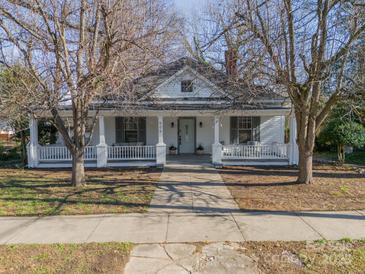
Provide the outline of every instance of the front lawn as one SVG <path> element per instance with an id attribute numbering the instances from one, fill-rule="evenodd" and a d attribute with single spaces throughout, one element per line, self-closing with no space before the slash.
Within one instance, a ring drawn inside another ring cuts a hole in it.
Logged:
<path id="1" fill-rule="evenodd" d="M 345 161 L 346 164 L 365 165 L 365 151 L 356 151 L 350 154 L 346 154 Z M 314 158 L 320 160 L 325 160 L 332 161 L 336 162 L 338 160 L 337 156 L 337 152 L 316 152 Z"/>
<path id="2" fill-rule="evenodd" d="M 220 173 L 224 181 L 240 208 L 250 210 L 284 210 L 288 211 L 307 210 L 348 210 L 365 209 L 365 175 L 346 167 L 324 166 L 314 166 L 314 173 L 315 182 L 310 185 L 296 184 L 297 169 L 287 167 L 228 167 L 221 170 Z"/>
<path id="3" fill-rule="evenodd" d="M 257 263 L 261 273 L 293 273 L 297 274 L 302 273 L 365 273 L 365 241 L 353 241 L 348 239 L 344 239 L 339 241 L 327 241 L 323 240 L 312 242 L 246 242 L 242 244 L 242 252 L 246 255 L 252 258 L 256 258 Z"/>
<path id="4" fill-rule="evenodd" d="M 98 214 L 111 213 L 119 213 L 142 212 L 146 211 L 152 198 L 155 187 L 155 182 L 160 178 L 160 171 L 156 169 L 90 170 L 86 171 L 87 181 L 87 186 L 80 188 L 75 188 L 70 185 L 70 180 L 71 172 L 64 170 L 34 170 L 12 169 L 0 169 L 0 216 L 26 216 L 35 215 L 39 216 L 50 215 Z"/>
<path id="5" fill-rule="evenodd" d="M 34 244 L 30 245 L 4 245 L 0 246 L 0 273 L 12 273 L 16 274 L 31 273 L 118 273 L 122 273 L 125 266 L 128 261 L 130 251 L 133 245 L 124 243 L 92 243 L 88 244 L 63 244 L 41 245 Z"/>
<path id="6" fill-rule="evenodd" d="M 269 274 L 280 273 L 296 274 L 303 273 L 365 273 L 365 240 L 356 240 L 344 239 L 337 241 L 327 241 L 323 240 L 303 242 L 252 242 L 232 243 L 226 242 L 225 244 L 254 260 L 260 272 Z M 41 245 L 37 244 L 27 245 L 0 245 L 0 273 L 18 274 L 39 273 L 122 273 L 129 258 L 133 245 L 125 243 L 89 243 L 87 244 L 61 244 Z M 204 258 L 203 264 L 208 257 L 198 257 L 206 243 L 195 243 L 197 258 Z"/>

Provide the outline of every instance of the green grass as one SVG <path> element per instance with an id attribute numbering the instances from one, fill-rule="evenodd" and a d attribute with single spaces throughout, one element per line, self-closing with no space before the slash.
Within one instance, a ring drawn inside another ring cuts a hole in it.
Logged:
<path id="1" fill-rule="evenodd" d="M 70 185 L 71 172 L 63 170 L 41 170 L 7 169 L 0 169 L 0 216 L 31 216 L 64 215 L 119 213 L 144 212 L 146 211 L 152 198 L 155 187 L 155 183 L 159 178 L 161 172 L 155 169 L 115 170 L 90 170 L 86 172 L 86 179 L 87 185 L 81 188 L 76 188 Z"/>

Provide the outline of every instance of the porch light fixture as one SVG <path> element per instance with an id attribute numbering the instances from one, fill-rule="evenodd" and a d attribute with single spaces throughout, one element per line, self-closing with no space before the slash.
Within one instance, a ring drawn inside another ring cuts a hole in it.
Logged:
<path id="1" fill-rule="evenodd" d="M 200 120 L 199 125 L 199 127 L 202 128 L 203 126 L 203 124 Z"/>
<path id="2" fill-rule="evenodd" d="M 171 128 L 174 128 L 174 122 L 171 122 Z"/>

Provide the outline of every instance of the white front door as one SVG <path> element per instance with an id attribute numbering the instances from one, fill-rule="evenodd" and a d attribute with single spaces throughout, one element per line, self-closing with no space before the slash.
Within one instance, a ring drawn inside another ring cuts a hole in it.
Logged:
<path id="1" fill-rule="evenodd" d="M 195 119 L 193 118 L 180 118 L 179 121 L 178 137 L 179 139 L 179 152 L 182 153 L 194 153 L 195 151 Z"/>

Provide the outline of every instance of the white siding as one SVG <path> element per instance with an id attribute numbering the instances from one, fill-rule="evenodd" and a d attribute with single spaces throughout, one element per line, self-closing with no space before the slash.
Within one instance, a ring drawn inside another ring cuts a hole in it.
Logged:
<path id="1" fill-rule="evenodd" d="M 284 143 L 284 138 L 285 116 L 261 116 L 260 134 L 261 144 L 270 144 L 274 142 Z M 211 153 L 212 145 L 214 141 L 214 117 L 196 117 L 196 146 L 202 145 L 206 153 Z M 164 141 L 168 149 L 171 145 L 178 146 L 177 142 L 178 117 L 164 117 Z M 157 117 L 146 117 L 146 145 L 155 145 L 158 141 Z M 230 117 L 226 116 L 221 117 L 220 130 L 220 136 L 219 140 L 224 144 L 230 144 Z M 105 117 L 105 123 L 106 141 L 108 145 L 113 145 L 115 142 L 115 117 Z M 91 144 L 96 146 L 99 142 L 99 127 L 97 122 L 95 127 Z M 174 128 L 170 127 L 172 122 L 174 123 Z M 204 125 L 200 129 L 200 121 Z M 58 142 L 62 142 L 62 138 L 59 138 Z"/>
<path id="2" fill-rule="evenodd" d="M 167 153 L 170 146 L 172 146 L 172 145 L 176 147 L 178 146 L 177 141 L 177 131 L 178 125 L 177 118 L 175 117 L 165 117 L 164 120 L 164 143 L 166 144 L 167 148 Z M 174 123 L 174 127 L 172 129 L 171 125 L 172 121 Z"/>
<path id="3" fill-rule="evenodd" d="M 181 74 L 175 77 L 170 81 L 163 85 L 155 92 L 154 96 L 160 98 L 178 98 L 195 97 L 208 98 L 215 97 L 219 97 L 220 93 L 218 91 L 214 91 L 207 82 L 201 80 L 195 75 L 189 71 L 186 71 Z M 194 86 L 193 92 L 181 92 L 181 80 L 193 80 L 193 88 Z"/>
<path id="4" fill-rule="evenodd" d="M 92 146 L 99 144 L 99 124 L 97 120 L 93 131 L 93 133 L 92 138 L 90 144 L 90 145 L 94 145 Z"/>
<path id="5" fill-rule="evenodd" d="M 220 137 L 220 141 L 221 143 L 226 145 L 230 144 L 230 117 L 224 116 L 225 117 L 221 117 Z"/>
<path id="6" fill-rule="evenodd" d="M 212 117 L 196 117 L 196 146 L 202 145 L 204 149 L 204 153 L 210 154 L 212 150 L 212 145 L 214 141 L 214 131 L 213 126 L 214 118 Z M 200 127 L 200 122 L 202 122 L 202 127 Z"/>
<path id="7" fill-rule="evenodd" d="M 164 118 L 164 141 L 168 146 L 172 144 L 177 145 L 177 136 L 176 132 L 177 122 L 176 118 Z M 157 117 L 146 117 L 146 145 L 156 145 L 158 141 Z M 115 117 L 105 117 L 105 128 L 106 142 L 109 146 L 115 144 Z M 93 134 L 92 144 L 96 146 L 99 142 L 99 128 L 97 122 Z M 175 127 L 171 130 L 171 121 L 175 121 Z"/>
<path id="8" fill-rule="evenodd" d="M 283 116 L 274 116 L 270 117 L 266 116 L 262 116 L 261 119 L 260 131 L 260 135 L 261 143 L 264 144 L 270 144 L 274 142 L 283 143 L 284 143 L 284 137 L 285 117 Z"/>
<path id="9" fill-rule="evenodd" d="M 104 118 L 105 130 L 105 134 L 106 142 L 108 145 L 112 145 L 115 144 L 115 117 L 106 117 Z"/>
<path id="10" fill-rule="evenodd" d="M 94 127 L 92 137 L 91 135 L 91 140 L 90 144 L 91 146 L 95 146 L 95 145 L 99 144 L 99 131 L 98 120 L 97 120 Z M 57 134 L 57 139 L 55 144 L 64 146 L 65 144 L 64 140 L 62 136 L 58 131 Z M 88 137 L 88 133 L 87 132 L 85 136 Z M 71 134 L 73 134 L 72 131 Z M 66 127 L 67 129 L 67 124 Z"/>
<path id="11" fill-rule="evenodd" d="M 156 145 L 158 141 L 158 130 L 157 117 L 146 117 L 146 144 L 149 145 Z"/>
<path id="12" fill-rule="evenodd" d="M 156 144 L 158 139 L 157 132 L 157 118 L 155 117 L 146 117 L 146 144 L 149 145 L 154 145 Z M 116 128 L 115 117 L 105 117 L 105 124 L 106 140 L 106 144 L 111 145 L 115 144 L 115 138 L 116 132 L 115 134 Z"/>

